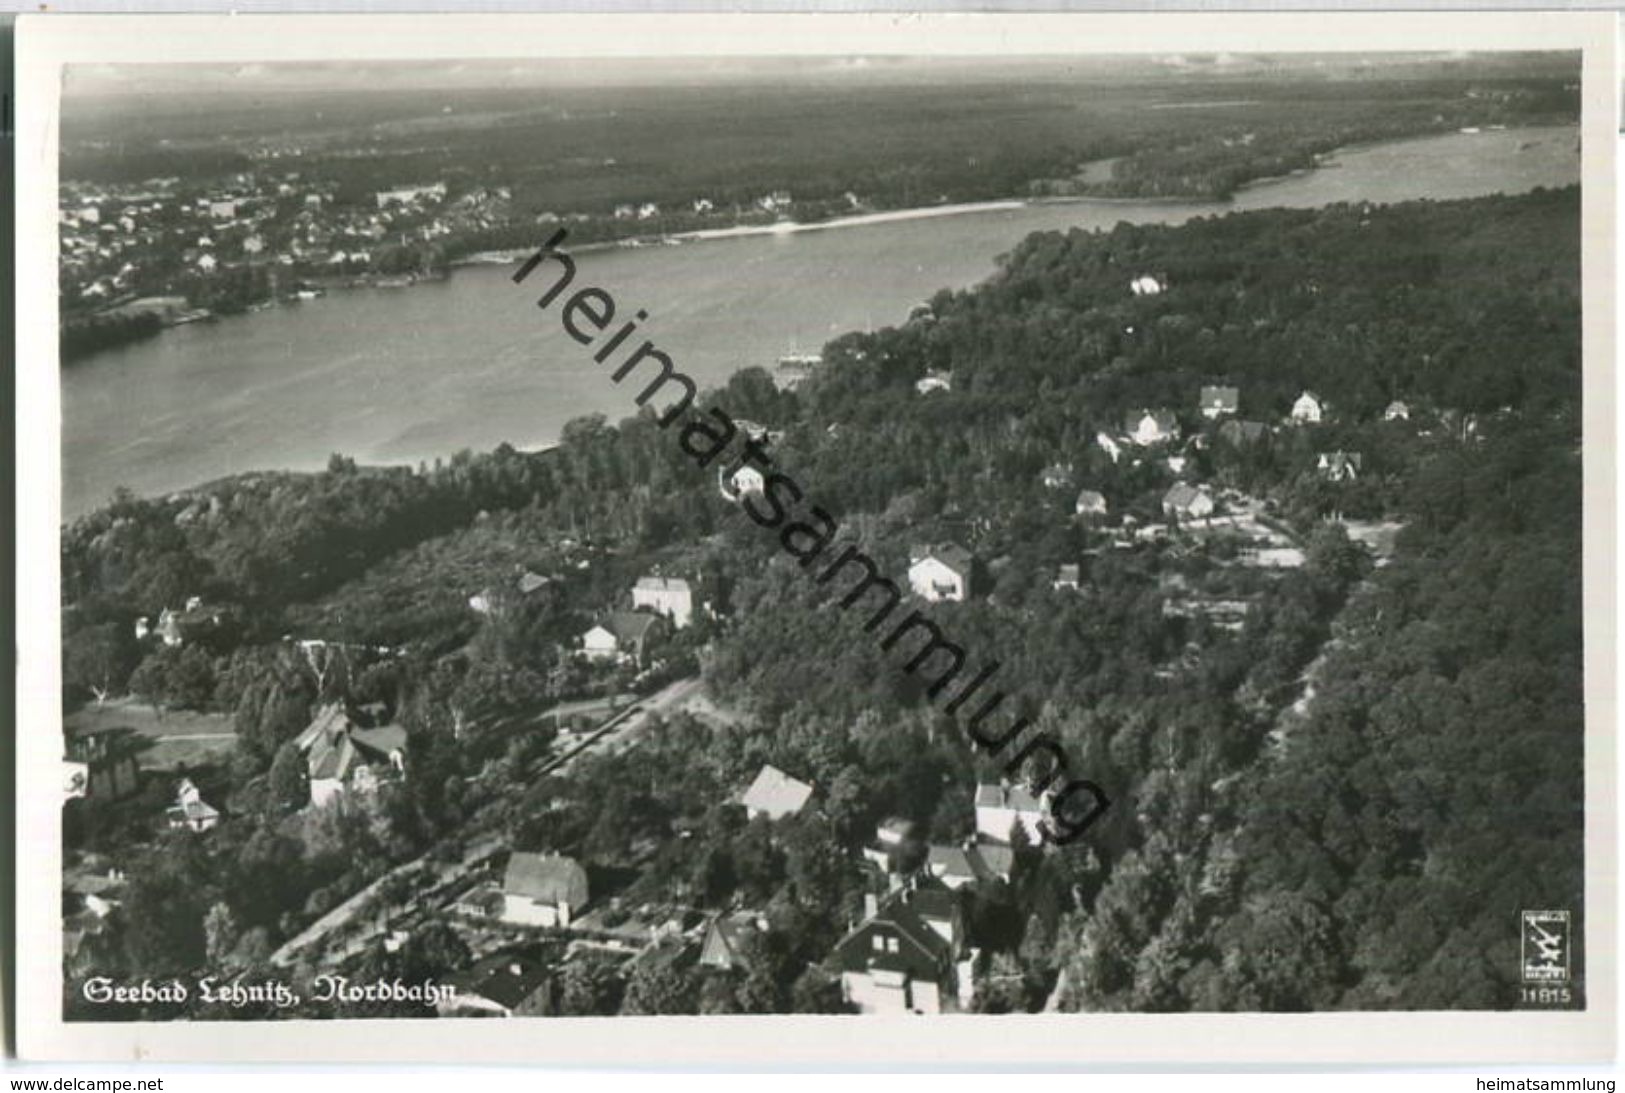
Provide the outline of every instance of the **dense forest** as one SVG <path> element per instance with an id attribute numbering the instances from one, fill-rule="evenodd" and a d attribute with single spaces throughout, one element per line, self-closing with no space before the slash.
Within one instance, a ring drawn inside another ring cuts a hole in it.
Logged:
<path id="1" fill-rule="evenodd" d="M 979 595 L 932 611 L 960 642 L 1002 662 L 1002 688 L 1118 802 L 1079 846 L 1019 850 L 1011 882 L 972 901 L 972 937 L 990 961 L 979 1009 L 1161 1010 L 1506 1008 L 1517 1004 L 1517 909 L 1582 906 L 1578 191 L 1569 190 L 1456 202 L 1285 210 L 1028 238 L 978 289 L 939 295 L 900 327 L 836 339 L 811 379 L 791 393 L 750 368 L 701 401 L 784 432 L 773 452 L 856 544 L 900 578 L 911 543 L 957 541 L 979 558 Z M 119 943 L 126 967 L 175 969 L 222 951 L 243 968 L 393 860 L 480 832 L 632 874 L 636 898 L 768 910 L 771 973 L 728 983 L 659 966 L 632 983 L 604 984 L 574 970 L 566 1012 L 818 1011 L 835 1007 L 825 957 L 862 897 L 854 853 L 884 816 L 906 816 L 937 842 L 969 834 L 974 783 L 1002 773 L 833 600 L 727 500 L 647 413 L 613 426 L 598 417 L 573 422 L 553 452 L 464 455 L 433 468 L 367 469 L 338 456 L 323 474 L 243 476 L 156 501 L 125 497 L 63 530 L 65 702 L 128 689 L 172 706 L 234 711 L 240 754 L 217 778 L 232 819 L 207 837 L 176 833 L 146 852 L 136 889 L 153 913 Z M 610 685 L 571 668 L 570 644 L 595 614 L 652 566 L 692 577 L 717 615 L 684 638 L 727 725 L 677 715 L 628 752 L 540 782 L 525 776 L 539 743 L 502 718 Z M 300 790 L 282 755 L 318 700 L 382 701 L 412 730 L 414 777 L 376 825 L 331 825 L 290 810 Z M 1186 430 L 1180 475 L 1245 500 L 1301 549 L 1302 565 L 1272 569 L 1243 564 L 1244 545 L 1190 528 L 1151 538 L 1120 530 L 1158 523 L 1171 474 L 1160 456 L 1114 458 L 1094 439 L 1145 406 L 1173 407 Z M 821 807 L 775 836 L 725 802 L 763 761 L 818 784 Z M 153 651 L 128 637 L 132 620 L 194 595 L 234 608 L 233 623 L 209 641 Z M 312 684 L 283 634 L 394 647 L 401 653 Z M 466 598 L 524 568 L 558 579 L 515 610 L 473 616 Z M 1196 412 L 1197 389 L 1218 382 L 1240 389 L 1239 417 L 1265 426 L 1244 441 Z M 1170 608 L 1190 592 L 1248 605 L 1239 626 Z M 1403 527 L 1382 566 L 1344 528 L 1376 520 Z M 1329 482 L 1316 461 L 1328 449 L 1364 453 L 1357 482 Z M 1277 425 L 1306 388 L 1331 408 L 1322 425 Z M 107 847 L 122 829 L 90 810 L 71 837 Z M 1105 495 L 1114 527 L 1075 518 L 1080 487 Z M 921 396 L 914 384 L 929 371 L 951 374 L 952 390 Z M 1151 270 L 1167 290 L 1135 297 L 1128 282 Z M 399 961 L 456 950 L 436 934 Z M 1051 581 L 1060 565 L 1080 566 L 1076 592 Z"/>

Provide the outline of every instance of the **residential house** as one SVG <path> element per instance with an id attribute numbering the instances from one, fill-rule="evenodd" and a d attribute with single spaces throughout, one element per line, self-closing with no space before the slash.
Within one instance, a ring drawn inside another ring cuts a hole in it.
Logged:
<path id="1" fill-rule="evenodd" d="M 798 813 L 803 809 L 813 793 L 814 787 L 790 776 L 771 765 L 764 765 L 750 786 L 741 797 L 740 802 L 745 808 L 749 819 L 764 815 L 771 820 L 778 820 Z"/>
<path id="2" fill-rule="evenodd" d="M 954 544 L 943 544 L 933 547 L 917 546 L 910 552 L 909 584 L 915 594 L 929 601 L 963 601 L 969 595 L 974 567 L 974 559 L 970 552 Z"/>
<path id="3" fill-rule="evenodd" d="M 1315 395 L 1307 390 L 1302 392 L 1291 408 L 1290 422 L 1298 425 L 1322 423 L 1326 409 L 1325 404 Z"/>
<path id="4" fill-rule="evenodd" d="M 898 857 L 914 840 L 915 828 L 913 822 L 901 817 L 889 817 L 877 825 L 874 840 L 861 849 L 863 858 L 880 869 L 890 871 L 897 863 Z"/>
<path id="5" fill-rule="evenodd" d="M 1237 414 L 1239 405 L 1239 389 L 1232 386 L 1203 386 L 1200 391 L 1199 400 L 1199 409 L 1203 416 L 1209 419 L 1215 419 L 1224 416 Z"/>
<path id="6" fill-rule="evenodd" d="M 375 195 L 377 209 L 383 209 L 393 205 L 409 205 L 424 199 L 437 200 L 444 198 L 446 191 L 445 183 L 436 183 L 428 185 L 406 186 L 378 192 Z"/>
<path id="7" fill-rule="evenodd" d="M 637 581 L 632 590 L 633 606 L 637 609 L 647 609 L 663 617 L 669 618 L 676 629 L 683 629 L 690 625 L 693 618 L 694 602 L 692 589 L 688 581 L 679 577 L 644 576 Z"/>
<path id="8" fill-rule="evenodd" d="M 1108 433 L 1101 432 L 1096 435 L 1096 442 L 1108 455 L 1114 464 L 1118 463 L 1122 454 L 1122 447 Z"/>
<path id="9" fill-rule="evenodd" d="M 940 371 L 929 371 L 915 383 L 915 390 L 921 395 L 936 391 L 952 391 L 952 378 L 951 373 Z"/>
<path id="10" fill-rule="evenodd" d="M 1349 482 L 1357 479 L 1364 463 L 1362 453 L 1356 452 L 1338 451 L 1320 453 L 1317 463 L 1317 471 L 1330 482 Z"/>
<path id="11" fill-rule="evenodd" d="M 205 273 L 213 273 L 217 267 L 218 262 L 213 253 L 206 252 L 199 256 L 196 263 L 199 269 Z"/>
<path id="12" fill-rule="evenodd" d="M 588 876 L 584 868 L 573 858 L 560 855 L 515 851 L 510 856 L 504 878 L 502 920 L 519 925 L 550 927 L 567 927 L 589 902 Z"/>
<path id="13" fill-rule="evenodd" d="M 702 966 L 725 970 L 745 970 L 748 965 L 752 943 L 766 931 L 765 920 L 755 914 L 743 912 L 713 916 L 707 924 L 702 939 L 698 963 Z"/>
<path id="14" fill-rule="evenodd" d="M 65 793 L 66 797 L 85 797 L 97 800 L 115 800 L 136 791 L 139 784 L 139 764 L 137 759 L 135 733 L 124 729 L 109 729 L 69 737 L 66 743 L 66 757 L 64 761 Z"/>
<path id="15" fill-rule="evenodd" d="M 1030 842 L 1036 845 L 1043 840 L 1044 803 L 1025 788 L 1000 784 L 978 784 L 975 798 L 976 830 L 979 837 L 1000 844 L 1008 844 L 1015 826 L 1019 823 L 1025 831 Z"/>
<path id="16" fill-rule="evenodd" d="M 1059 566 L 1056 576 L 1052 582 L 1052 588 L 1057 591 L 1079 591 L 1081 574 L 1080 567 L 1077 563 L 1067 563 Z"/>
<path id="17" fill-rule="evenodd" d="M 1136 296 L 1151 296 L 1158 295 L 1166 290 L 1166 278 L 1148 274 L 1141 274 L 1132 279 L 1130 283 L 1131 293 Z"/>
<path id="18" fill-rule="evenodd" d="M 774 377 L 775 385 L 784 390 L 795 390 L 823 363 L 819 354 L 792 354 L 779 358 Z"/>
<path id="19" fill-rule="evenodd" d="M 170 828 L 203 832 L 211 829 L 219 823 L 220 814 L 202 798 L 200 791 L 190 779 L 183 778 L 177 789 L 176 802 L 166 812 Z"/>
<path id="20" fill-rule="evenodd" d="M 548 1016 L 553 1013 L 553 975 L 547 965 L 528 956 L 512 953 L 498 953 L 481 960 L 464 971 L 450 977 L 446 984 L 456 989 L 435 1005 L 439 1017 L 511 1017 Z"/>
<path id="21" fill-rule="evenodd" d="M 142 640 L 155 633 L 165 645 L 178 646 L 189 640 L 193 640 L 221 627 L 229 615 L 224 607 L 205 605 L 200 597 L 193 596 L 188 599 L 183 610 L 177 611 L 165 608 L 160 614 L 157 626 L 153 628 L 147 616 L 138 617 L 135 625 L 136 640 Z"/>
<path id="22" fill-rule="evenodd" d="M 1165 494 L 1162 500 L 1162 510 L 1166 516 L 1182 519 L 1199 519 L 1209 516 L 1214 512 L 1215 504 L 1212 496 L 1205 487 L 1194 487 L 1184 482 L 1176 482 Z"/>
<path id="23" fill-rule="evenodd" d="M 651 646 L 664 632 L 664 620 L 658 616 L 644 612 L 630 611 L 615 611 L 606 615 L 582 636 L 583 652 L 589 659 L 597 661 L 623 659 L 640 665 L 647 662 Z"/>
<path id="24" fill-rule="evenodd" d="M 1409 407 L 1404 401 L 1395 400 L 1386 407 L 1383 417 L 1385 421 L 1397 421 L 1402 420 L 1409 421 Z"/>
<path id="25" fill-rule="evenodd" d="M 1009 846 L 967 840 L 961 845 L 932 845 L 927 852 L 926 869 L 928 873 L 952 890 L 999 880 L 1008 881 L 1014 862 L 1014 853 Z"/>
<path id="26" fill-rule="evenodd" d="M 1129 441 L 1143 447 L 1178 439 L 1179 431 L 1178 421 L 1172 411 L 1164 409 L 1144 409 L 1127 415 L 1125 430 Z"/>
<path id="27" fill-rule="evenodd" d="M 211 218 L 217 220 L 232 220 L 236 218 L 238 210 L 238 202 L 233 199 L 222 199 L 220 200 L 211 200 L 208 205 L 208 213 Z"/>
<path id="28" fill-rule="evenodd" d="M 940 889 L 922 891 L 909 887 L 890 897 L 836 945 L 834 957 L 840 969 L 843 995 L 861 1014 L 936 1014 L 957 1009 L 962 924 L 953 893 Z"/>
<path id="29" fill-rule="evenodd" d="M 405 775 L 407 732 L 402 726 L 392 724 L 367 729 L 356 724 L 341 703 L 330 703 L 320 708 L 312 721 L 294 740 L 295 747 L 306 756 L 311 805 L 318 807 L 349 793 L 369 795 L 385 782 Z"/>
<path id="30" fill-rule="evenodd" d="M 728 480 L 729 489 L 724 490 L 724 496 L 730 500 L 738 500 L 749 494 L 760 495 L 765 491 L 765 475 L 757 468 L 747 464 L 737 469 Z"/>
<path id="31" fill-rule="evenodd" d="M 1108 512 L 1108 503 L 1103 493 L 1089 489 L 1084 489 L 1079 493 L 1075 503 L 1075 514 L 1081 516 L 1105 516 Z"/>
<path id="32" fill-rule="evenodd" d="M 658 216 L 660 211 L 658 205 L 654 203 L 645 203 L 639 206 L 637 213 L 637 218 L 641 220 L 646 220 L 654 218 Z"/>
<path id="33" fill-rule="evenodd" d="M 712 212 L 714 208 L 714 204 L 710 199 L 701 197 L 693 200 L 692 205 L 692 209 L 695 214 L 704 214 Z"/>

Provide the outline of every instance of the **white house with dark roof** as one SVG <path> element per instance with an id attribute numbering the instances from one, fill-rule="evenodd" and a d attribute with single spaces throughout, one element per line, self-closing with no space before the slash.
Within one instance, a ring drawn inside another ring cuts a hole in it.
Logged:
<path id="1" fill-rule="evenodd" d="M 560 855 L 516 851 L 511 854 L 504 877 L 501 919 L 519 925 L 550 927 L 568 926 L 589 901 L 588 877 L 584 868 L 573 858 Z"/>
<path id="2" fill-rule="evenodd" d="M 1202 386 L 1199 396 L 1199 409 L 1204 418 L 1213 419 L 1237 413 L 1239 408 L 1239 389 L 1233 386 Z"/>
<path id="3" fill-rule="evenodd" d="M 183 778 L 177 789 L 176 802 L 166 812 L 169 827 L 177 829 L 183 828 L 197 832 L 204 832 L 216 826 L 220 817 L 219 812 L 203 800 L 200 791 L 190 779 Z"/>
<path id="4" fill-rule="evenodd" d="M 742 795 L 740 801 L 751 819 L 761 816 L 776 820 L 799 813 L 811 797 L 815 787 L 790 776 L 772 765 L 764 765 L 752 783 Z"/>
<path id="5" fill-rule="evenodd" d="M 1290 421 L 1294 424 L 1320 424 L 1323 420 L 1326 409 L 1324 402 L 1312 392 L 1305 390 L 1294 403 L 1290 412 Z"/>
<path id="6" fill-rule="evenodd" d="M 1339 451 L 1320 453 L 1317 462 L 1317 471 L 1327 480 L 1335 482 L 1349 482 L 1357 479 L 1363 466 L 1363 454 L 1358 452 Z"/>
<path id="7" fill-rule="evenodd" d="M 632 590 L 633 608 L 649 610 L 660 616 L 668 618 L 677 629 L 685 628 L 692 623 L 694 607 L 693 591 L 688 581 L 679 577 L 644 576 L 637 581 Z"/>
<path id="8" fill-rule="evenodd" d="M 975 798 L 976 830 L 979 837 L 1000 844 L 1008 844 L 1012 832 L 1017 822 L 1024 828 L 1031 842 L 1036 845 L 1043 839 L 1042 825 L 1045 815 L 1043 802 L 1023 787 L 998 784 L 978 784 Z"/>
<path id="9" fill-rule="evenodd" d="M 1386 408 L 1383 416 L 1385 421 L 1393 421 L 1402 420 L 1409 421 L 1409 406 L 1403 401 L 1394 399 Z"/>
<path id="10" fill-rule="evenodd" d="M 933 547 L 917 546 L 911 550 L 908 576 L 911 590 L 921 598 L 934 602 L 945 600 L 964 601 L 969 595 L 975 560 L 970 552 L 954 544 L 941 544 Z"/>

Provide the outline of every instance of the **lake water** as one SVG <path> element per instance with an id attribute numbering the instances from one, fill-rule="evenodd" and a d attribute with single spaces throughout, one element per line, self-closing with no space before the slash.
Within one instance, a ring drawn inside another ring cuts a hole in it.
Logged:
<path id="1" fill-rule="evenodd" d="M 444 281 L 397 289 L 359 289 L 249 315 L 169 330 L 151 341 L 101 353 L 66 370 L 62 383 L 63 516 L 68 520 L 105 502 L 120 484 L 150 496 L 247 470 L 320 468 L 334 451 L 368 463 L 415 463 L 466 448 L 489 449 L 505 441 L 523 449 L 550 443 L 569 419 L 596 411 L 617 419 L 633 411 L 632 397 L 560 329 L 556 311 L 531 306 L 542 288 L 513 286 L 506 266 L 461 268 Z M 1042 205 L 857 227 L 584 253 L 576 283 L 604 286 L 622 312 L 645 308 L 644 333 L 702 385 L 719 383 L 742 366 L 771 364 L 789 351 L 814 351 L 839 332 L 893 324 L 940 288 L 970 286 L 993 272 L 995 259 L 1033 231 L 1108 228 L 1119 221 L 1171 223 L 1230 210 L 1471 197 L 1578 181 L 1577 130 L 1564 128 L 1457 134 L 1344 151 L 1324 169 L 1253 185 L 1229 203 L 1088 202 Z M 531 280 L 543 286 L 550 264 Z"/>

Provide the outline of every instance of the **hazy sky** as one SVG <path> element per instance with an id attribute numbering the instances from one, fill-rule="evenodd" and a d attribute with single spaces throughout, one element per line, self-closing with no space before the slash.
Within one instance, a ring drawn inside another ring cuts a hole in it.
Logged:
<path id="1" fill-rule="evenodd" d="M 1100 78 L 1290 74 L 1300 77 L 1349 78 L 1376 71 L 1391 75 L 1407 67 L 1417 69 L 1465 63 L 1498 69 L 1549 70 L 1562 62 L 1560 55 L 1522 54 L 1407 53 L 1403 54 L 1176 54 L 1157 56 L 996 57 L 992 58 L 881 57 L 570 59 L 310 63 L 74 65 L 65 73 L 64 95 L 89 97 L 131 93 L 160 94 L 194 91 L 357 90 L 382 91 L 413 88 L 457 89 L 573 85 L 628 85 L 746 81 L 767 77 L 898 80 L 939 79 L 952 72 L 961 78 L 1006 77 L 1016 68 L 1034 77 Z"/>

